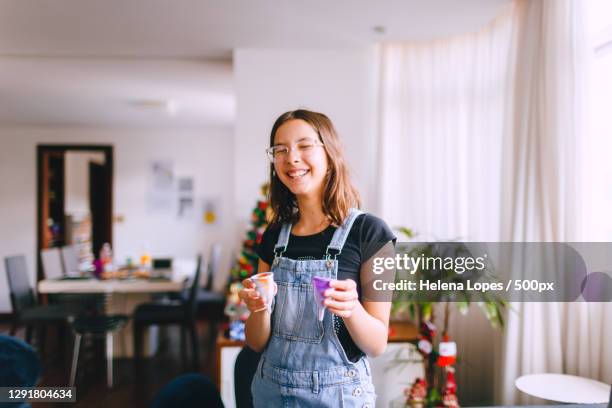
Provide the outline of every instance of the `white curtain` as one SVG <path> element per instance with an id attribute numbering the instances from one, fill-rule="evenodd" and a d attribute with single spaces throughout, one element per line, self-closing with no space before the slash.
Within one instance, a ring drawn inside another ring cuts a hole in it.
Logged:
<path id="1" fill-rule="evenodd" d="M 501 134 L 505 120 L 511 61 L 512 23 L 504 14 L 481 32 L 447 40 L 412 44 L 387 44 L 382 47 L 381 56 L 380 143 L 379 192 L 381 213 L 391 225 L 407 225 L 419 232 L 420 238 L 430 237 L 444 239 L 459 237 L 465 239 L 496 240 L 499 235 L 500 175 Z"/>
<path id="2" fill-rule="evenodd" d="M 585 122 L 588 82 L 587 67 L 592 57 L 586 41 L 585 9 L 587 2 L 578 0 L 550 0 L 524 1 L 517 2 L 518 43 L 514 100 L 515 122 L 510 137 L 505 141 L 509 147 L 505 184 L 513 189 L 505 189 L 502 209 L 503 219 L 511 221 L 504 224 L 501 239 L 516 241 L 581 241 L 591 239 L 593 228 L 586 227 L 582 205 L 591 205 L 582 198 L 590 196 L 584 188 L 589 175 L 583 171 L 590 166 L 584 150 L 593 135 Z M 515 378 L 521 375 L 540 372 L 566 373 L 595 379 L 608 383 L 612 382 L 612 353 L 605 347 L 612 335 L 612 303 L 523 303 L 511 305 L 517 313 L 509 313 L 502 357 L 502 375 L 498 390 L 502 403 L 543 403 L 516 391 L 513 385 Z"/>
<path id="3" fill-rule="evenodd" d="M 440 239 L 459 238 L 463 240 L 498 241 L 573 241 L 584 239 L 580 214 L 582 154 L 581 131 L 584 46 L 581 0 L 517 0 L 494 21 L 478 33 L 441 41 L 411 44 L 390 44 L 383 46 L 381 55 L 380 190 L 382 216 L 392 224 L 412 227 L 423 236 Z M 506 330 L 494 355 L 500 366 L 468 396 L 468 403 L 490 402 L 489 388 L 495 388 L 495 403 L 536 403 L 515 389 L 514 380 L 521 375 L 537 372 L 565 372 L 610 382 L 612 374 L 602 358 L 609 356 L 601 343 L 612 336 L 610 304 L 516 303 L 508 314 Z M 458 380 L 473 381 L 476 370 L 492 370 L 489 356 L 464 355 L 464 359 L 473 360 L 467 374 L 458 372 Z M 491 337 L 474 337 L 473 333 L 487 333 L 483 324 L 470 328 L 471 342 L 490 343 Z M 463 320 L 462 325 L 476 324 Z"/>
<path id="4" fill-rule="evenodd" d="M 445 40 L 412 44 L 386 44 L 381 51 L 381 96 L 379 192 L 382 217 L 393 226 L 406 226 L 414 229 L 421 239 L 455 239 L 481 241 L 499 241 L 500 232 L 502 145 L 505 129 L 511 118 L 507 109 L 512 91 L 513 77 L 514 6 L 510 8 L 479 32 Z M 493 330 L 477 308 L 473 306 L 465 317 L 454 312 L 449 333 L 457 341 L 460 360 L 457 367 L 460 400 L 465 405 L 494 403 L 494 361 L 490 356 L 498 354 L 500 333 Z"/>

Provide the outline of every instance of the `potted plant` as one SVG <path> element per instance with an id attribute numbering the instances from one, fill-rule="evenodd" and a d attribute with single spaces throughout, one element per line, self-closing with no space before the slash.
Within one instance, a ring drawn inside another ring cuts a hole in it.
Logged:
<path id="1" fill-rule="evenodd" d="M 450 316 L 454 309 L 465 314 L 472 303 L 476 302 L 493 327 L 504 329 L 503 315 L 508 303 L 499 296 L 484 292 L 477 298 L 468 290 L 440 290 L 423 292 L 417 291 L 395 291 L 392 304 L 392 316 L 409 318 L 416 323 L 419 330 L 418 338 L 414 343 L 418 351 L 418 358 L 397 358 L 395 364 L 413 363 L 417 360 L 423 364 L 425 376 L 416 380 L 405 392 L 406 400 L 404 405 L 417 407 L 432 406 L 441 406 L 458 407 L 459 403 L 456 394 L 456 385 L 454 377 L 456 357 L 456 344 L 450 340 L 449 326 Z M 468 279 L 476 279 L 480 281 L 495 282 L 496 278 L 493 266 L 487 262 L 485 269 L 478 272 L 477 276 L 460 271 L 455 268 L 430 268 L 416 267 L 411 271 L 398 270 L 396 274 L 396 283 L 403 280 L 445 282 L 464 282 Z M 455 241 L 441 243 L 437 242 L 412 242 L 408 245 L 397 244 L 396 253 L 413 258 L 420 257 L 424 259 L 439 257 L 443 254 L 448 258 L 457 257 L 470 253 L 465 244 Z M 396 229 L 410 241 L 417 235 L 409 228 L 401 227 Z M 441 325 L 441 335 L 436 337 L 436 325 Z M 435 305 L 444 304 L 440 317 L 440 310 Z"/>

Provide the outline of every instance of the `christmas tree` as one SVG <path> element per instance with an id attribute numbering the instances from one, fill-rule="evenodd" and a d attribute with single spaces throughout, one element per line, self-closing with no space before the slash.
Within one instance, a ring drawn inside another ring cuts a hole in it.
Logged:
<path id="1" fill-rule="evenodd" d="M 265 183 L 261 188 L 261 196 L 252 212 L 250 229 L 247 232 L 246 238 L 243 242 L 242 248 L 237 260 L 236 265 L 232 270 L 231 276 L 232 282 L 241 281 L 257 272 L 258 258 L 254 248 L 261 242 L 262 236 L 268 224 L 270 210 L 268 200 L 269 183 Z"/>

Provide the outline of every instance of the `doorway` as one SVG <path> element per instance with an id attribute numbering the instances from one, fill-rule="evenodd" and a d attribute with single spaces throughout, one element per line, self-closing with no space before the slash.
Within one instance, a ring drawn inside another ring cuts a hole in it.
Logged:
<path id="1" fill-rule="evenodd" d="M 37 145 L 37 255 L 43 249 L 73 245 L 77 251 L 80 263 L 92 260 L 105 242 L 112 244 L 113 147 L 109 145 Z M 37 256 L 37 280 L 45 279 L 39 255 Z"/>

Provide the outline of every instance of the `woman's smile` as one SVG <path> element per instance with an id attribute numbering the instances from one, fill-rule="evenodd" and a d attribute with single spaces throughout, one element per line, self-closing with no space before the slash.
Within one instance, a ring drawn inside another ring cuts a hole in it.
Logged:
<path id="1" fill-rule="evenodd" d="M 287 172 L 286 175 L 292 180 L 301 180 L 311 171 L 308 169 L 295 169 Z"/>

